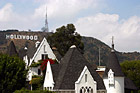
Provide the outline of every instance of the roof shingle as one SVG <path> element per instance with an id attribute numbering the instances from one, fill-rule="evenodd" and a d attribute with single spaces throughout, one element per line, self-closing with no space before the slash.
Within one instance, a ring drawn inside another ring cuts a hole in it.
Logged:
<path id="1" fill-rule="evenodd" d="M 102 79 L 94 69 L 92 65 L 88 62 L 87 61 L 81 53 L 75 48 L 70 48 L 66 54 L 62 59 L 60 62 L 59 67 L 60 67 L 59 72 L 57 79 L 55 83 L 55 85 L 54 89 L 75 89 L 75 83 L 78 79 L 81 73 L 85 66 L 87 66 L 92 76 L 97 83 L 97 89 L 105 89 L 105 87 Z"/>

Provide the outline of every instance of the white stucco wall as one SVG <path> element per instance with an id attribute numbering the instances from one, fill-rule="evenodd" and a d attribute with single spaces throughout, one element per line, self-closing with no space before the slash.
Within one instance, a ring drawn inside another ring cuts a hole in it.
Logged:
<path id="1" fill-rule="evenodd" d="M 32 73 L 31 69 L 29 69 L 28 73 L 26 77 L 27 77 L 26 80 L 27 81 L 31 81 L 32 79 Z"/>
<path id="2" fill-rule="evenodd" d="M 93 89 L 93 93 L 96 93 L 97 92 L 97 84 L 96 84 L 96 81 L 95 82 L 88 69 L 86 69 L 84 67 L 85 71 L 83 69 L 84 73 L 81 73 L 81 75 L 80 76 L 83 76 L 81 77 L 81 80 L 80 77 L 79 78 L 80 80 L 76 81 L 76 83 L 75 83 L 75 93 L 80 93 L 80 90 L 82 87 L 86 88 L 85 87 L 88 87 L 88 88 L 91 87 Z M 87 74 L 87 82 L 85 82 L 85 74 Z M 82 75 L 83 74 L 83 75 Z"/>
<path id="3" fill-rule="evenodd" d="M 38 69 L 40 69 L 40 75 L 42 75 L 42 73 L 40 67 L 40 66 L 36 67 L 31 67 L 32 75 L 38 75 Z"/>
<path id="4" fill-rule="evenodd" d="M 31 62 L 29 66 L 31 65 L 33 61 L 36 62 L 37 62 L 42 59 L 42 54 L 47 54 L 49 58 L 54 59 L 56 59 L 56 57 L 53 52 L 51 48 L 50 47 L 50 46 L 45 38 L 44 38 L 41 43 L 34 55 L 32 59 L 29 61 Z M 44 50 L 44 44 L 45 46 L 45 53 Z"/>
<path id="5" fill-rule="evenodd" d="M 124 77 L 114 77 L 115 81 L 114 85 L 109 85 L 108 78 L 107 77 L 103 79 L 107 92 L 108 93 L 124 93 Z"/>
<path id="6" fill-rule="evenodd" d="M 26 54 L 23 58 L 23 59 L 25 62 L 26 66 L 25 66 L 27 70 L 28 64 L 28 58 Z"/>
<path id="7" fill-rule="evenodd" d="M 44 41 L 37 54 L 34 59 L 35 62 L 38 62 L 38 60 L 41 60 L 42 56 L 42 54 L 48 54 L 48 57 L 54 59 L 56 59 L 56 57 L 53 52 L 48 43 L 46 42 L 48 41 Z M 46 47 L 45 49 L 46 53 L 44 53 L 44 44 Z"/>
<path id="8" fill-rule="evenodd" d="M 46 87 L 48 90 L 52 90 L 54 86 L 53 74 L 52 73 L 50 62 L 48 60 L 46 71 L 44 82 L 43 87 L 44 91 Z"/>
<path id="9" fill-rule="evenodd" d="M 36 67 L 30 67 L 30 68 L 27 75 L 27 79 L 25 80 L 29 81 L 32 80 L 32 76 L 37 75 L 38 75 L 38 69 L 40 69 L 40 66 Z M 40 72 L 40 75 L 42 75 L 42 72 Z"/>

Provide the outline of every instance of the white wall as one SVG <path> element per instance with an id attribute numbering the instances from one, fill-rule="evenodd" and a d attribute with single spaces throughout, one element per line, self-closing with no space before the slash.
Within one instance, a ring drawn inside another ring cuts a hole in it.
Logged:
<path id="1" fill-rule="evenodd" d="M 28 58 L 26 54 L 23 58 L 23 60 L 24 60 L 26 65 L 25 67 L 27 70 L 28 64 Z"/>
<path id="2" fill-rule="evenodd" d="M 115 81 L 115 84 L 113 85 L 109 85 L 108 78 L 107 77 L 103 79 L 107 92 L 108 93 L 124 93 L 124 77 L 114 77 Z"/>
<path id="3" fill-rule="evenodd" d="M 96 93 L 97 92 L 97 84 L 96 84 L 96 81 L 95 82 L 88 69 L 85 70 L 84 73 L 81 73 L 81 75 L 80 76 L 83 76 L 81 77 L 81 80 L 78 81 L 76 81 L 76 83 L 75 83 L 75 93 L 80 93 L 80 90 L 83 87 L 85 88 L 85 87 L 91 87 L 93 89 L 93 93 Z M 87 82 L 85 82 L 85 74 L 87 74 Z M 83 75 L 82 75 L 83 74 Z M 79 77 L 80 78 L 80 77 Z"/>
<path id="4" fill-rule="evenodd" d="M 48 90 L 52 90 L 54 86 L 53 74 L 52 73 L 50 62 L 48 60 L 47 65 L 47 67 L 44 81 L 43 87 L 44 91 L 46 87 Z"/>
<path id="5" fill-rule="evenodd" d="M 32 75 L 38 75 L 38 67 L 31 67 Z"/>
<path id="6" fill-rule="evenodd" d="M 34 60 L 34 62 L 38 62 L 38 60 L 41 60 L 42 56 L 42 54 L 48 54 L 48 57 L 53 59 L 57 59 L 56 58 L 53 52 L 49 46 L 48 46 L 46 42 L 44 42 L 37 54 Z M 44 53 L 44 45 L 46 45 L 46 53 Z"/>

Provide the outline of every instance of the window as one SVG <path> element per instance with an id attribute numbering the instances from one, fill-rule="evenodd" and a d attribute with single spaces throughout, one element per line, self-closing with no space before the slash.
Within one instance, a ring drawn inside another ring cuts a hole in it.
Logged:
<path id="1" fill-rule="evenodd" d="M 44 53 L 46 53 L 46 45 L 44 45 Z"/>
<path id="2" fill-rule="evenodd" d="M 80 93 L 82 93 L 82 89 L 80 89 Z"/>
<path id="3" fill-rule="evenodd" d="M 83 88 L 85 87 L 80 88 L 80 93 L 93 93 L 93 89 L 90 87 L 85 86 L 87 87 Z"/>
<path id="4" fill-rule="evenodd" d="M 42 60 L 44 60 L 48 58 L 48 55 L 46 54 L 42 54 Z"/>
<path id="5" fill-rule="evenodd" d="M 87 82 L 87 74 L 85 74 L 85 82 Z"/>
<path id="6" fill-rule="evenodd" d="M 85 93 L 85 88 L 83 86 L 80 90 L 80 93 Z"/>
<path id="7" fill-rule="evenodd" d="M 39 68 L 38 71 L 38 75 L 41 75 L 41 72 Z"/>

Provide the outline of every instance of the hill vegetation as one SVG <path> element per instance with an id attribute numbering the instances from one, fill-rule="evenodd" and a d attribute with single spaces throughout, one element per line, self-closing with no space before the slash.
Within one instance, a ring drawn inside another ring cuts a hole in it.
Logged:
<path id="1" fill-rule="evenodd" d="M 110 47 L 103 42 L 95 38 L 91 37 L 84 37 L 83 35 L 82 40 L 83 44 L 84 42 L 84 55 L 87 60 L 92 63 L 94 63 L 98 65 L 99 55 L 99 46 L 100 48 L 101 54 L 100 52 L 101 58 L 101 65 L 105 65 L 107 61 L 109 53 L 110 53 Z M 16 31 L 7 30 L 9 31 L 0 31 L 0 50 L 2 53 L 6 53 L 7 47 L 9 45 L 10 39 L 6 39 L 6 35 L 8 34 L 8 35 L 12 34 L 27 35 L 37 35 L 39 37 L 38 39 L 40 42 L 43 38 L 44 37 L 48 38 L 47 37 L 53 33 L 48 32 L 50 33 L 41 32 L 37 31 L 32 32 L 30 31 L 31 32 L 25 31 L 20 31 L 14 30 Z M 117 55 L 119 59 L 119 62 L 123 62 L 125 60 L 140 60 L 140 53 L 138 52 L 132 52 L 128 53 L 118 52 L 117 50 Z M 34 40 L 30 41 L 32 40 L 25 40 L 17 39 L 13 39 L 14 42 L 18 51 L 20 50 L 18 49 L 25 47 L 25 45 L 30 45 L 30 46 L 34 45 L 36 41 Z"/>

